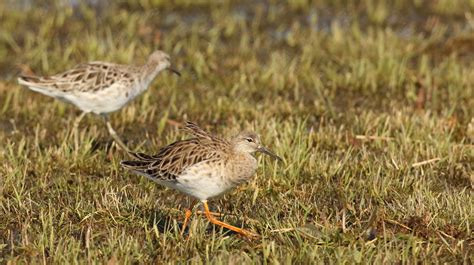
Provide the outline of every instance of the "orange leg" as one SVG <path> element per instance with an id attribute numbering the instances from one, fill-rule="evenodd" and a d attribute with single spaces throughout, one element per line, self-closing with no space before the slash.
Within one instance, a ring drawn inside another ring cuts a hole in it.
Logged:
<path id="1" fill-rule="evenodd" d="M 190 207 L 185 210 L 185 218 L 183 222 L 181 232 L 181 236 L 183 235 L 188 223 L 190 218 L 192 215 L 192 211 L 196 203 L 196 201 L 192 200 L 189 206 Z"/>
<path id="2" fill-rule="evenodd" d="M 184 233 L 187 226 L 187 224 L 192 214 L 192 210 L 188 209 L 186 209 L 185 212 L 185 217 L 184 221 L 182 225 L 181 234 L 182 237 Z"/>
<path id="3" fill-rule="evenodd" d="M 209 221 L 214 224 L 217 225 L 218 225 L 233 231 L 239 233 L 239 234 L 248 238 L 255 238 L 259 236 L 248 231 L 231 225 L 218 220 L 214 218 L 209 210 L 209 208 L 207 202 L 208 201 L 203 201 L 204 208 L 205 210 L 205 214 Z"/>
<path id="4" fill-rule="evenodd" d="M 211 214 L 213 216 L 220 217 L 224 216 L 224 214 L 216 212 L 209 212 L 209 214 Z M 200 215 L 205 214 L 207 213 L 204 211 L 198 210 L 200 211 L 195 212 Z"/>

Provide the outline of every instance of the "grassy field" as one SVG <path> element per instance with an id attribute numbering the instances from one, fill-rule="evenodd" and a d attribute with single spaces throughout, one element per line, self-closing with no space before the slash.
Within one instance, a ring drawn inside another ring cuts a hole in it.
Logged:
<path id="1" fill-rule="evenodd" d="M 66 4 L 62 1 L 36 1 L 33 7 L 25 1 L 0 1 L 0 263 L 77 263 L 172 263 L 176 262 L 249 263 L 411 263 L 474 262 L 474 0 L 333 1 L 329 0 L 307 1 L 178 1 L 174 4 L 155 0 L 101 2 L 97 5 Z M 225 213 L 223 220 L 259 233 L 263 238 L 250 242 L 212 225 L 202 216 L 195 216 L 191 224 L 189 240 L 180 236 L 179 231 L 187 201 L 185 197 L 123 170 L 118 163 L 127 156 L 113 145 L 101 118 L 91 115 L 81 122 L 79 151 L 68 136 L 73 120 L 81 113 L 75 107 L 30 91 L 16 83 L 16 76 L 22 72 L 42 75 L 58 73 L 78 63 L 94 60 L 141 64 L 154 49 L 162 49 L 170 54 L 182 78 L 162 72 L 145 94 L 111 117 L 114 126 L 132 150 L 152 153 L 162 145 L 187 136 L 167 121 L 192 120 L 213 133 L 230 136 L 242 129 L 255 129 L 268 146 L 286 160 L 281 164 L 259 155 L 260 166 L 254 180 L 210 204 L 214 211 Z"/>

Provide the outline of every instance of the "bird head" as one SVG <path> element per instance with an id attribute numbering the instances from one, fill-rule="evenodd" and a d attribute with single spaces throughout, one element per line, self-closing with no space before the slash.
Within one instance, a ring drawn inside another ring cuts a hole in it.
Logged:
<path id="1" fill-rule="evenodd" d="M 165 69 L 170 71 L 179 76 L 181 75 L 179 72 L 171 67 L 170 56 L 166 53 L 160 50 L 156 50 L 149 56 L 148 60 L 147 65 L 154 67 L 158 72 Z"/>
<path id="2" fill-rule="evenodd" d="M 244 131 L 235 136 L 232 141 L 234 145 L 235 150 L 239 152 L 247 153 L 252 154 L 259 152 L 266 154 L 275 159 L 282 161 L 282 159 L 270 150 L 262 145 L 260 139 L 259 135 L 253 132 L 248 131 Z"/>

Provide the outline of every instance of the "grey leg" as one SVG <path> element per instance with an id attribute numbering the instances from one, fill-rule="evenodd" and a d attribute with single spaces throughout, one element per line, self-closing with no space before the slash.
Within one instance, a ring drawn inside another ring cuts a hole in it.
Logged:
<path id="1" fill-rule="evenodd" d="M 103 116 L 105 123 L 106 121 L 107 128 L 109 133 L 112 137 L 117 145 L 123 150 L 127 152 L 131 152 L 130 151 L 127 147 L 122 141 L 119 137 L 116 132 L 111 125 L 107 115 L 103 113 L 102 118 Z"/>
<path id="2" fill-rule="evenodd" d="M 74 138 L 75 150 L 77 151 L 79 148 L 79 125 L 81 121 L 87 113 L 86 112 L 82 112 L 75 120 L 73 124 L 73 128 L 72 133 L 74 134 Z"/>

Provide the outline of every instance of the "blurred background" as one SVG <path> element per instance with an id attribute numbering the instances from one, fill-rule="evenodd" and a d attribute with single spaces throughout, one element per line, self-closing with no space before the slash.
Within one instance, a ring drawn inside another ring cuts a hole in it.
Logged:
<path id="1" fill-rule="evenodd" d="M 63 1 L 1 0 L 0 6 L 0 175 L 6 176 L 0 180 L 0 260 L 49 261 L 122 260 L 139 262 L 189 260 L 224 262 L 288 261 L 293 262 L 326 261 L 382 263 L 388 261 L 417 262 L 426 258 L 443 262 L 472 260 L 474 209 L 473 189 L 474 97 L 474 0 L 372 0 L 350 1 L 337 0 L 255 1 L 172 1 L 149 0 L 127 1 Z M 255 129 L 288 164 L 279 166 L 263 158 L 255 181 L 220 201 L 218 210 L 234 213 L 228 220 L 237 224 L 243 216 L 251 219 L 246 224 L 266 237 L 262 244 L 249 246 L 236 237 L 199 233 L 186 244 L 172 231 L 155 230 L 157 212 L 166 212 L 161 218 L 171 224 L 181 213 L 174 211 L 175 193 L 124 173 L 117 164 L 125 155 L 110 149 L 110 141 L 101 120 L 90 116 L 81 125 L 81 152 L 73 153 L 66 131 L 80 112 L 72 106 L 17 86 L 16 76 L 21 73 L 47 75 L 58 73 L 80 63 L 95 60 L 142 65 L 155 48 L 170 53 L 173 65 L 183 74 L 181 78 L 162 72 L 145 94 L 112 116 L 112 123 L 131 148 L 148 152 L 183 136 L 169 121 L 193 120 L 214 133 L 229 135 L 241 129 Z M 211 235 L 218 243 L 214 245 L 207 241 Z"/>
<path id="2" fill-rule="evenodd" d="M 153 49 L 160 48 L 171 54 L 175 62 L 189 78 L 183 78 L 180 91 L 205 87 L 219 90 L 227 96 L 270 101 L 279 100 L 290 102 L 297 98 L 298 104 L 291 104 L 292 114 L 321 114 L 329 112 L 333 118 L 339 114 L 339 108 L 346 109 L 359 106 L 380 110 L 409 107 L 454 113 L 465 122 L 469 121 L 468 102 L 472 98 L 473 26 L 473 2 L 444 0 L 432 1 L 382 1 L 368 0 L 355 3 L 348 1 L 179 1 L 172 3 L 160 1 L 17 1 L 4 0 L 1 4 L 0 76 L 9 81 L 21 71 L 42 74 L 53 74 L 79 63 L 91 60 L 112 61 L 122 63 L 142 63 Z M 284 104 L 272 107 L 281 109 Z"/>

